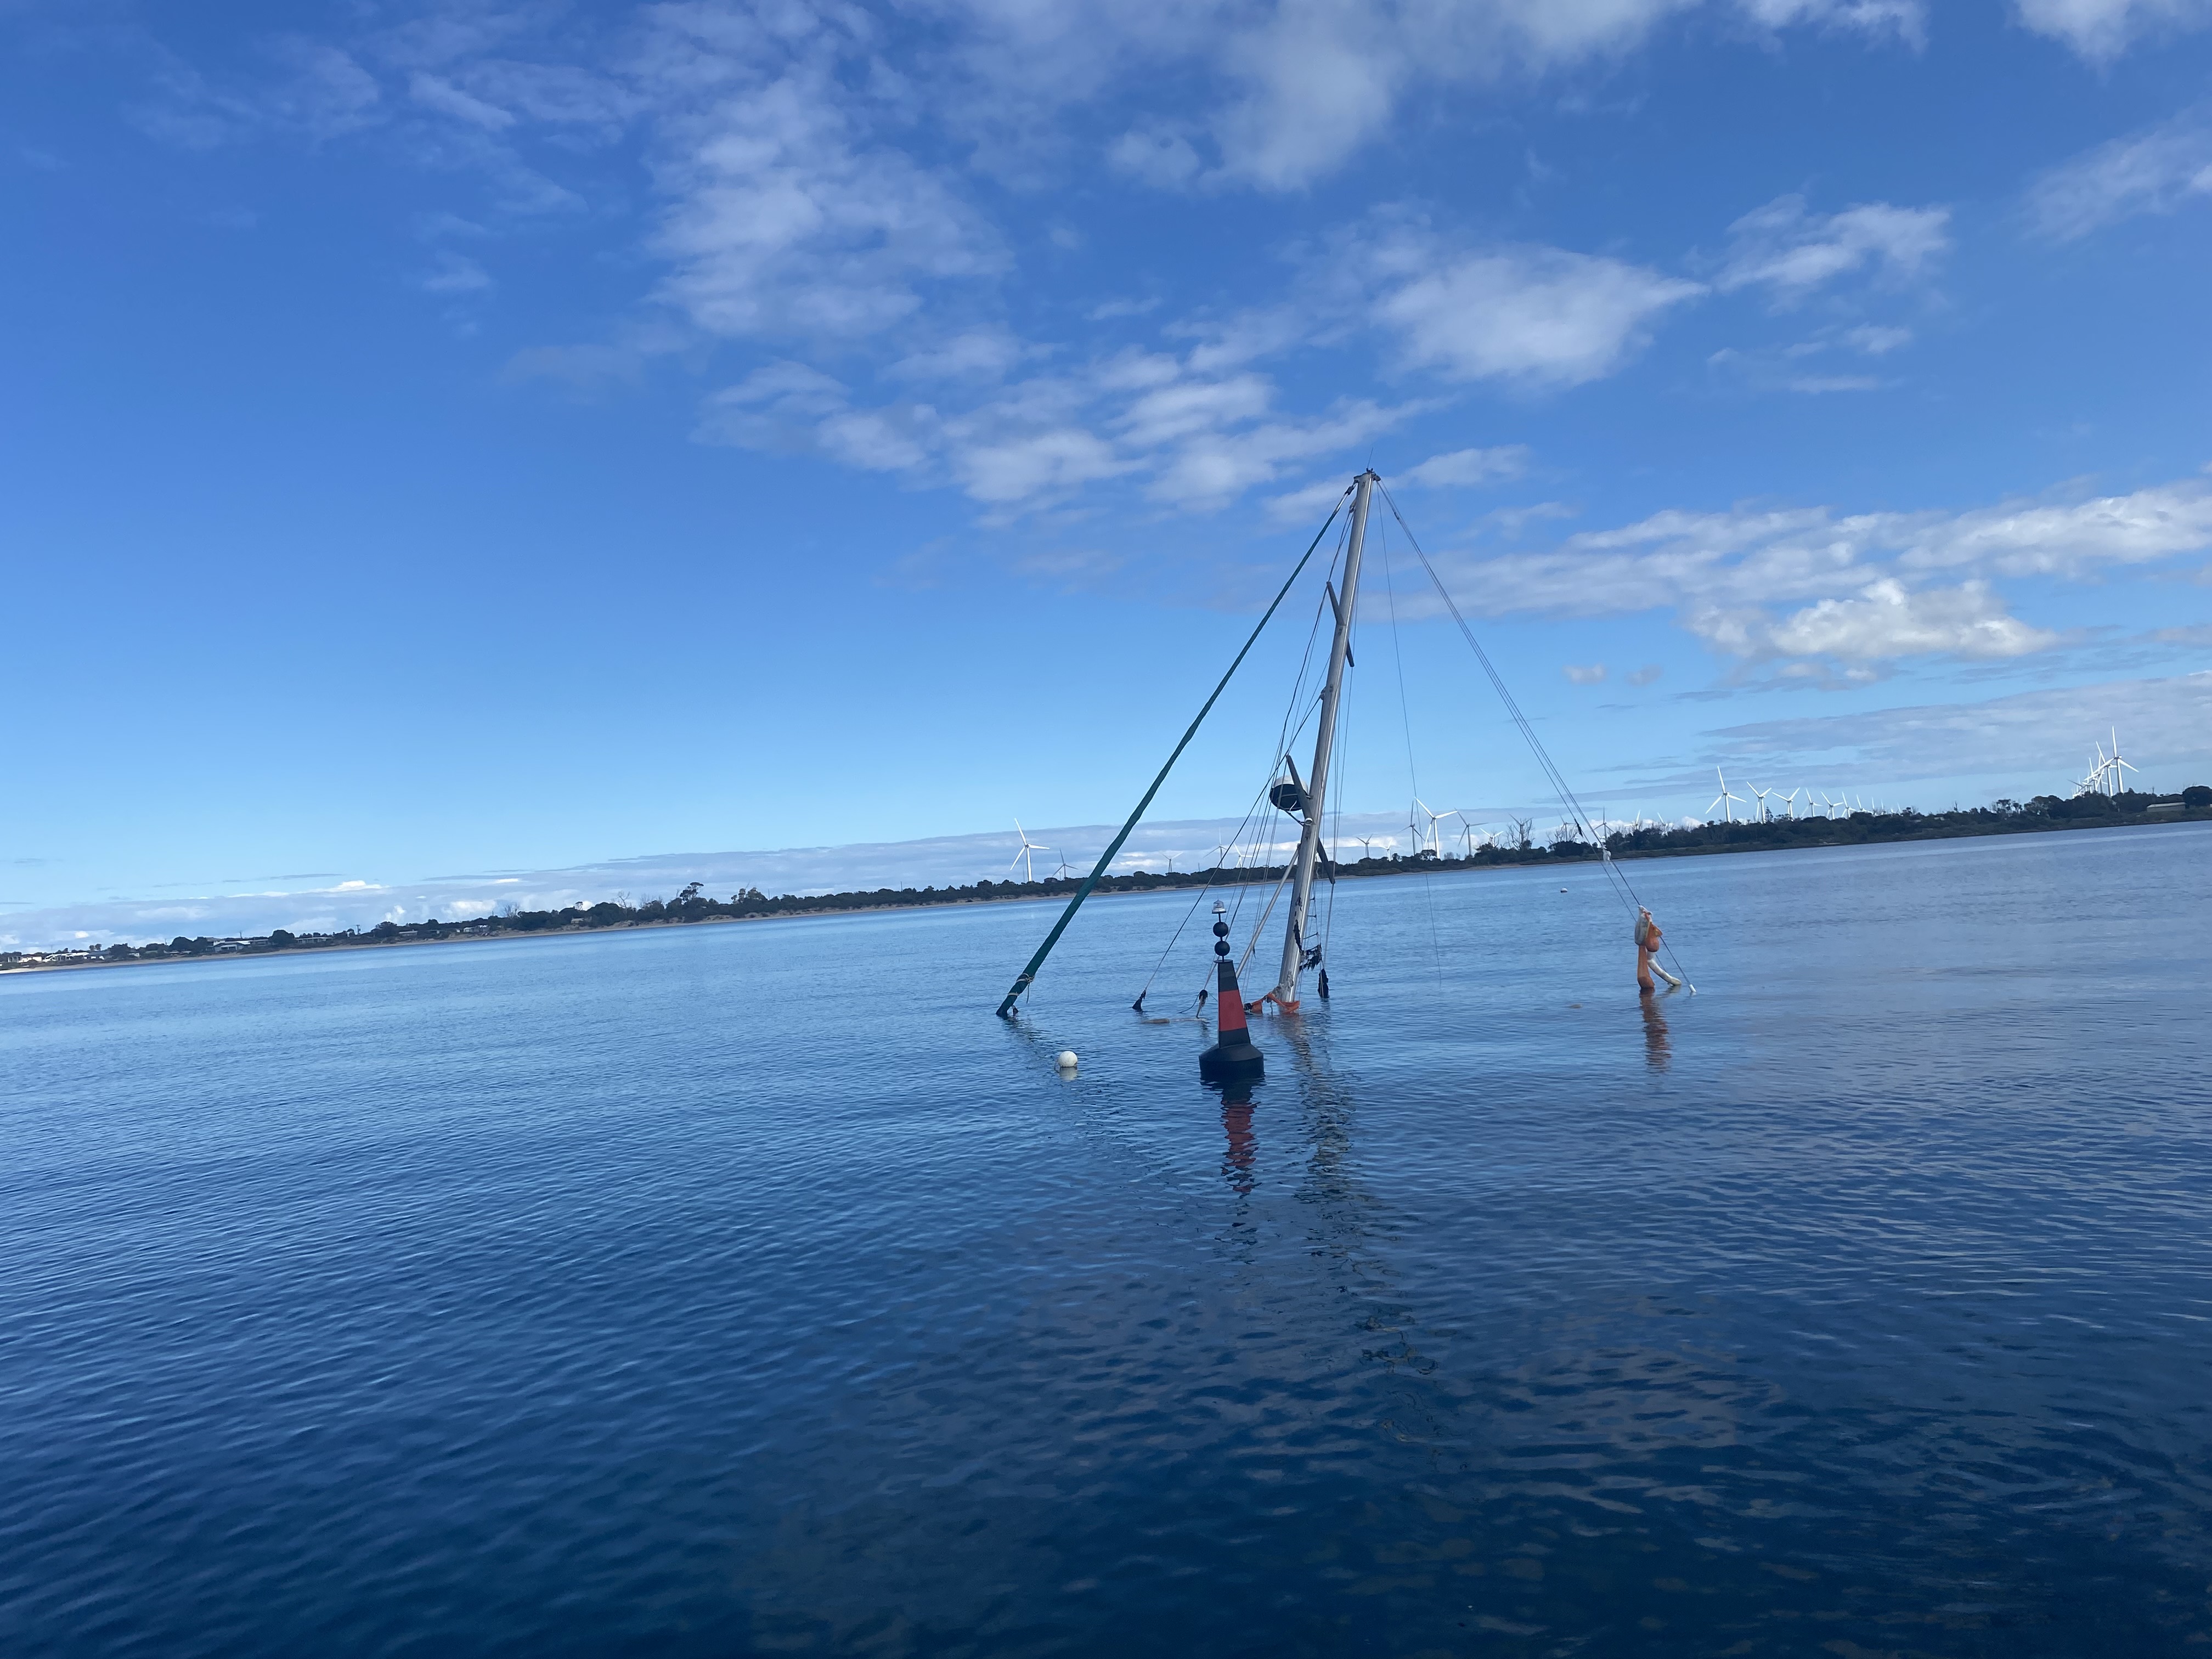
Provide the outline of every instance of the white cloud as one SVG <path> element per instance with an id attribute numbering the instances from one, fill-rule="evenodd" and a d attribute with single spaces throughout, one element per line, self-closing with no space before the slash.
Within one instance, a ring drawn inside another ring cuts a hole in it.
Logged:
<path id="1" fill-rule="evenodd" d="M 921 308 L 916 278 L 979 276 L 996 269 L 997 259 L 983 251 L 989 240 L 945 185 L 894 151 L 846 149 L 833 134 L 808 130 L 823 111 L 786 83 L 756 100 L 735 100 L 685 160 L 667 170 L 681 182 L 656 246 L 675 265 L 662 294 L 708 332 L 733 336 L 808 334 L 835 337 L 876 333 Z"/>
<path id="2" fill-rule="evenodd" d="M 1717 283 L 1726 292 L 1763 284 L 1779 305 L 1795 304 L 1832 281 L 1869 269 L 1878 276 L 1902 281 L 1917 276 L 1949 248 L 1948 207 L 1902 208 L 1886 203 L 1862 204 L 1826 216 L 1808 214 L 1803 197 L 1788 194 L 1747 214 L 1730 227 L 1730 251 Z"/>
<path id="3" fill-rule="evenodd" d="M 2212 0 L 2014 0 L 2020 21 L 2030 29 L 2064 42 L 2081 56 L 2096 62 L 2110 61 L 2141 39 L 2163 33 L 2178 33 L 2212 25 Z"/>
<path id="4" fill-rule="evenodd" d="M 1453 584 L 1467 603 L 1490 614 L 1618 615 L 1663 607 L 1729 607 L 1806 602 L 1850 594 L 1893 569 L 1914 576 L 2088 576 L 2111 566 L 2141 564 L 2212 547 L 2212 487 L 2194 479 L 2115 496 L 2061 503 L 2010 503 L 1957 514 L 1887 512 L 1839 516 L 1829 508 L 1741 507 L 1717 514 L 1668 509 L 1621 529 L 1579 533 L 1546 550 L 1507 554 L 1462 566 Z"/>
<path id="5" fill-rule="evenodd" d="M 1352 450 L 1395 424 L 1413 410 L 1385 408 L 1364 399 L 1342 403 L 1327 415 L 1310 421 L 1274 421 L 1243 429 L 1216 432 L 1184 442 L 1175 448 L 1147 493 L 1155 499 L 1195 511 L 1223 507 L 1250 488 L 1273 483 L 1285 466 L 1324 454 Z"/>
<path id="6" fill-rule="evenodd" d="M 2069 504 L 2005 505 L 1946 518 L 1899 515 L 1899 567 L 1912 571 L 1954 571 L 1968 568 L 2003 575 L 2087 578 L 2106 566 L 2141 564 L 2212 546 L 2212 488 L 2194 480 Z"/>
<path id="7" fill-rule="evenodd" d="M 418 72 L 410 78 L 410 94 L 416 102 L 434 110 L 495 132 L 511 127 L 518 118 L 513 113 L 468 94 L 440 76 Z"/>
<path id="8" fill-rule="evenodd" d="M 1498 380 L 1537 386 L 1571 386 L 1611 374 L 1643 346 L 1660 314 L 1704 291 L 1700 285 L 1620 261 L 1546 247 L 1515 246 L 1470 252 L 1449 249 L 1425 234 L 1404 231 L 1361 256 L 1376 292 L 1370 311 L 1376 323 L 1398 335 L 1405 362 L 1460 380 Z"/>
<path id="9" fill-rule="evenodd" d="M 1565 677 L 1571 683 L 1579 685 L 1586 685 L 1601 683 L 1607 678 L 1607 667 L 1602 662 L 1586 665 L 1566 665 L 1563 671 Z"/>
<path id="10" fill-rule="evenodd" d="M 1346 494 L 1346 485 L 1340 481 L 1320 482 L 1271 499 L 1265 504 L 1270 518 L 1279 522 L 1317 522 Z"/>
<path id="11" fill-rule="evenodd" d="M 1823 24 L 1831 27 L 1856 30 L 1872 35 L 1893 35 L 1917 46 L 1924 33 L 1924 9 L 1916 0 L 1739 0 L 1744 12 L 1756 22 L 1773 29 L 1804 23 Z"/>
<path id="12" fill-rule="evenodd" d="M 1525 446 L 1515 445 L 1487 448 L 1468 448 L 1433 456 L 1399 474 L 1399 482 L 1431 488 L 1479 487 L 1521 477 L 1526 471 L 1531 452 Z"/>
<path id="13" fill-rule="evenodd" d="M 1910 707 L 1746 724 L 1709 732 L 1701 766 L 1718 762 L 1784 767 L 1850 767 L 1853 775 L 1899 780 L 1996 775 L 2017 781 L 2003 786 L 2021 793 L 2069 792 L 2075 758 L 2117 726 L 2130 753 L 2154 775 L 2145 781 L 2169 789 L 2203 779 L 2212 761 L 2212 671 L 2172 678 L 2115 682 L 2024 692 L 1975 703 Z M 1685 769 L 1682 782 L 1701 781 L 1707 774 Z"/>
<path id="14" fill-rule="evenodd" d="M 1828 509 L 1741 507 L 1723 513 L 1660 512 L 1633 526 L 1576 535 L 1547 550 L 1438 560 L 1439 568 L 1463 607 L 1492 615 L 1596 616 L 1670 609 L 1709 647 L 1748 659 L 1814 655 L 1860 662 L 1921 653 L 1991 660 L 2054 644 L 2056 636 L 2008 616 L 1989 582 L 2002 578 L 2090 579 L 2112 568 L 2143 565 L 2212 548 L 2212 485 L 2191 479 L 2116 496 L 2066 502 L 2010 503 L 1960 513 L 1880 513 L 1839 516 Z"/>
<path id="15" fill-rule="evenodd" d="M 436 266 L 415 279 L 416 286 L 428 293 L 454 295 L 489 290 L 494 284 L 491 276 L 477 261 L 450 252 L 441 256 Z"/>
<path id="16" fill-rule="evenodd" d="M 1875 662 L 1916 655 L 1942 655 L 1969 659 L 2003 659 L 2026 654 L 2057 643 L 2057 635 L 2031 627 L 2011 616 L 1986 582 L 1972 581 L 1954 588 L 1911 591 L 1895 578 L 1886 577 L 1869 584 L 1853 599 L 1827 599 L 1775 622 L 1757 611 L 1699 611 L 1685 618 L 1689 629 L 1717 650 L 1743 658 L 1832 658 L 1851 663 Z"/>
<path id="17" fill-rule="evenodd" d="M 1882 389 L 1887 383 L 1877 377 L 1863 375 L 1801 375 L 1790 378 L 1784 383 L 1788 390 L 1803 394 L 1815 395 L 1844 392 L 1867 392 Z"/>
<path id="18" fill-rule="evenodd" d="M 2145 213 L 2169 214 L 2188 203 L 2212 201 L 2212 119 L 2200 108 L 2186 112 L 2167 122 L 2097 147 L 2043 175 L 2028 192 L 2028 210 L 2040 231 L 2057 240 L 2074 240 L 2105 226 Z"/>
<path id="19" fill-rule="evenodd" d="M 1847 330 L 1841 338 L 1852 349 L 1869 356 L 1885 356 L 1910 343 L 1913 337 L 1912 331 L 1905 327 L 1875 325 L 1861 325 Z"/>
<path id="20" fill-rule="evenodd" d="M 159 139 L 190 149 L 206 149 L 265 134 L 283 134 L 319 143 L 376 126 L 388 117 L 380 86 L 351 52 L 334 45 L 291 34 L 275 40 L 269 48 L 274 72 L 252 84 L 222 83 L 156 47 L 155 97 L 131 112 L 141 127 Z"/>
<path id="21" fill-rule="evenodd" d="M 1812 361 L 1841 350 L 1865 356 L 1885 356 L 1909 344 L 1914 337 L 1911 330 L 1896 325 L 1862 324 L 1847 327 L 1832 324 L 1809 337 L 1784 346 L 1725 347 L 1710 353 L 1707 367 L 1746 389 L 1814 395 L 1881 391 L 1899 382 L 1854 368 L 1827 368 L 1824 372 Z"/>
<path id="22" fill-rule="evenodd" d="M 696 436 L 705 441 L 781 453 L 817 453 L 823 447 L 823 433 L 827 423 L 848 418 L 852 413 L 847 387 L 841 382 L 804 364 L 787 360 L 769 363 L 709 398 Z"/>
<path id="23" fill-rule="evenodd" d="M 671 267 L 657 293 L 708 333 L 747 337 L 868 336 L 914 315 L 945 286 L 992 276 L 1008 258 L 967 176 L 976 167 L 1042 182 L 1094 149 L 1074 139 L 1078 108 L 1110 101 L 1123 133 L 1108 147 L 1112 167 L 1158 185 L 1304 189 L 1401 119 L 1407 100 L 1440 90 L 1516 85 L 1623 56 L 1672 19 L 1703 18 L 1728 29 L 1838 28 L 1910 39 L 1919 27 L 1915 0 L 925 0 L 880 12 L 827 3 L 742 8 L 682 0 L 601 20 L 522 8 L 434 7 L 408 21 L 362 27 L 346 45 L 286 36 L 270 49 L 279 68 L 252 87 L 216 85 L 179 58 L 162 60 L 163 96 L 145 118 L 180 143 L 205 144 L 276 129 L 321 139 L 380 125 L 423 165 L 477 167 L 495 179 L 511 210 L 575 209 L 584 196 L 537 171 L 637 128 L 662 204 L 651 249 Z M 1438 319 L 1414 331 L 1454 371 L 1566 382 L 1604 371 L 1608 330 L 1632 342 L 1638 319 L 1682 295 L 1602 260 L 1513 290 L 1555 308 L 1522 315 L 1510 335 L 1554 337 L 1525 353 L 1498 339 L 1438 339 Z M 1479 293 L 1501 272 L 1480 264 L 1459 273 Z M 944 155 L 946 141 L 968 153 L 966 171 Z"/>
<path id="24" fill-rule="evenodd" d="M 1227 33 L 1199 47 L 1218 59 L 1240 89 L 1212 124 L 1224 161 L 1216 178 L 1279 191 L 1302 188 L 1334 170 L 1393 123 L 1406 99 L 1424 92 L 1532 81 L 1569 69 L 1625 56 L 1669 18 L 1705 10 L 1771 29 L 1814 24 L 1917 39 L 1922 11 L 1917 0 L 1740 0 L 1734 5 L 1700 5 L 1698 0 L 1291 0 L 1250 9 L 1220 7 L 1218 15 L 1237 18 Z"/>
<path id="25" fill-rule="evenodd" d="M 1267 412 L 1274 397 L 1273 385 L 1265 376 L 1249 372 L 1216 380 L 1180 379 L 1143 392 L 1115 421 L 1133 444 L 1146 448 L 1188 441 L 1261 417 Z"/>
<path id="26" fill-rule="evenodd" d="M 1054 430 L 964 446 L 954 456 L 955 471 L 972 498 L 990 505 L 1023 505 L 1042 498 L 1060 498 L 1082 484 L 1132 471 L 1137 463 L 1116 453 L 1113 446 L 1085 428 L 1068 425 Z"/>
<path id="27" fill-rule="evenodd" d="M 1274 483 L 1286 470 L 1328 455 L 1349 453 L 1425 406 L 1344 400 L 1315 416 L 1293 416 L 1277 410 L 1274 381 L 1249 368 L 1224 374 L 1200 368 L 1223 354 L 1204 343 L 1182 355 L 1131 349 L 1063 372 L 1003 380 L 991 371 L 1028 352 L 996 336 L 969 334 L 896 365 L 897 378 L 933 381 L 957 406 L 910 401 L 862 408 L 843 383 L 795 361 L 771 364 L 711 398 L 697 434 L 702 441 L 787 453 L 809 453 L 866 469 L 908 474 L 918 483 L 950 481 L 1001 516 L 1063 501 L 1092 483 L 1138 477 L 1148 498 L 1193 511 L 1217 510 L 1250 489 Z M 961 368 L 976 369 L 962 385 Z"/>
<path id="28" fill-rule="evenodd" d="M 884 373 L 890 378 L 922 381 L 996 380 L 1036 352 L 1002 328 L 973 329 L 953 337 L 931 349 L 913 353 L 893 363 Z"/>

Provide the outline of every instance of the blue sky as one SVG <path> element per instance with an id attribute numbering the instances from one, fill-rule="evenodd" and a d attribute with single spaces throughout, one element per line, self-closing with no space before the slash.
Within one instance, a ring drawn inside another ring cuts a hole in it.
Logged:
<path id="1" fill-rule="evenodd" d="M 1702 811 L 1712 770 L 1930 804 L 2064 787 L 2112 726 L 2153 784 L 2212 780 L 2211 4 L 2205 0 L 1525 0 L 1383 5 L 913 0 L 890 5 L 15 4 L 3 5 L 1 524 L 9 696 L 0 727 L 0 918 L 118 900 L 569 868 L 649 854 L 893 842 L 1119 818 L 1352 471 L 1372 461 L 1585 798 L 1621 814 Z M 1351 809 L 1544 805 L 1537 777 L 1396 540 L 1369 576 L 1344 795 Z M 1311 613 L 1304 594 L 1159 801 L 1164 819 L 1235 814 L 1255 787 Z"/>

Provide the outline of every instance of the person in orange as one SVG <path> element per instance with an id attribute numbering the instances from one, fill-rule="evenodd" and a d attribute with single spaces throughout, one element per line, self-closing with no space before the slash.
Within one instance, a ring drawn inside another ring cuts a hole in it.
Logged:
<path id="1" fill-rule="evenodd" d="M 1656 990 L 1653 976 L 1655 971 L 1673 988 L 1678 988 L 1682 982 L 1657 965 L 1656 958 L 1664 937 L 1648 908 L 1639 907 L 1635 929 L 1635 940 L 1638 949 L 1637 980 L 1640 994 L 1652 994 Z"/>

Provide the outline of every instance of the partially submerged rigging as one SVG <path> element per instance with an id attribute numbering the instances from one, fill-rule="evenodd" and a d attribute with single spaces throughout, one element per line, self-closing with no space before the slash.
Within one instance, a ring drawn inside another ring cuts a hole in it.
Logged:
<path id="1" fill-rule="evenodd" d="M 1334 765 L 1338 765 L 1337 735 L 1346 666 L 1352 665 L 1352 636 L 1371 507 L 1378 492 L 1554 791 L 1569 821 L 1599 844 L 1602 866 L 1633 916 L 1641 964 L 1649 916 L 1475 636 L 1375 471 L 1364 470 L 1346 489 L 1139 801 L 1003 997 L 996 1012 L 1009 1018 L 1077 913 L 1104 876 L 1181 757 L 1350 501 L 1350 516 L 1340 552 L 1341 578 L 1325 580 L 1323 593 L 1334 623 L 1320 694 L 1310 770 L 1303 779 L 1287 750 L 1281 753 L 1281 772 L 1264 793 L 1270 804 L 1300 823 L 1297 849 L 1283 878 L 1291 887 L 1277 981 L 1249 1010 L 1259 1012 L 1270 1001 L 1284 1015 L 1299 1012 L 1302 975 L 1315 970 L 1320 996 L 1329 996 L 1323 944 L 1310 941 L 1314 878 L 1322 862 L 1322 826 Z M 1215 931 L 1224 988 L 1237 983 L 1225 951 L 1228 926 L 1217 902 Z M 1255 944 L 1280 892 L 1279 882 L 1255 932 Z M 1133 1006 L 1142 1012 L 1144 992 Z"/>

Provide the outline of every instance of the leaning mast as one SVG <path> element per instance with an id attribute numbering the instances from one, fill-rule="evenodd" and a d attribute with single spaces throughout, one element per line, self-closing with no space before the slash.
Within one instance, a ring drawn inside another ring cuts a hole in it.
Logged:
<path id="1" fill-rule="evenodd" d="M 1319 726 L 1309 781 L 1304 789 L 1305 808 L 1278 985 L 1267 994 L 1285 1013 L 1298 1008 L 1298 981 L 1305 963 L 1304 932 L 1308 920 L 1312 883 L 1319 852 L 1325 793 L 1328 785 L 1343 672 L 1346 664 L 1372 487 L 1378 477 L 1370 469 L 1357 478 L 1340 597 L 1337 599 L 1335 627 L 1319 714 Z"/>

